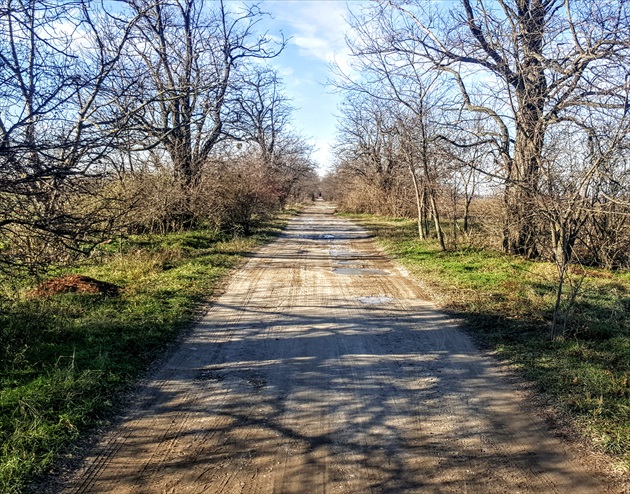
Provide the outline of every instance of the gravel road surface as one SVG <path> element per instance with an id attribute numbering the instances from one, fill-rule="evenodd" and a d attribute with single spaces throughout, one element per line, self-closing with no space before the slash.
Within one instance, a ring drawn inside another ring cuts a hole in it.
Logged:
<path id="1" fill-rule="evenodd" d="M 453 321 L 422 299 L 420 289 L 377 250 L 366 232 L 348 220 L 335 217 L 331 206 L 320 202 L 291 221 L 283 234 L 274 242 L 256 251 L 232 277 L 203 319 L 142 390 L 124 422 L 103 440 L 65 487 L 64 493 L 309 493 L 601 493 L 609 490 L 571 448 L 549 433 L 524 396 L 512 386 L 493 359 L 483 355 Z"/>

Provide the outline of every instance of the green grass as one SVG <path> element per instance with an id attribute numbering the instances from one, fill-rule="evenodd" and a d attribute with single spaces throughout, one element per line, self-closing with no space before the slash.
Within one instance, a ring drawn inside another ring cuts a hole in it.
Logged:
<path id="1" fill-rule="evenodd" d="M 617 457 L 620 467 L 630 469 L 630 273 L 587 268 L 579 270 L 575 277 L 586 275 L 578 297 L 568 313 L 567 333 L 552 342 L 549 337 L 553 309 L 556 269 L 551 263 L 531 261 L 481 249 L 465 248 L 457 251 L 441 252 L 434 241 L 418 241 L 415 222 L 354 214 L 355 218 L 376 235 L 381 245 L 421 283 L 441 307 L 464 319 L 470 330 L 480 342 L 492 348 L 537 385 L 560 411 L 603 450 Z"/>
<path id="2" fill-rule="evenodd" d="M 21 294 L 8 296 L 7 285 L 21 285 L 15 280 L 4 280 L 4 294 L 0 299 L 0 492 L 7 494 L 27 492 L 30 480 L 49 471 L 59 456 L 71 452 L 71 445 L 88 431 L 107 422 L 117 405 L 117 398 L 174 339 L 179 332 L 198 316 L 199 308 L 212 292 L 221 278 L 236 264 L 243 254 L 276 234 L 282 223 L 277 221 L 260 228 L 254 235 L 246 238 L 231 238 L 209 230 L 170 235 L 132 238 L 121 244 L 109 244 L 99 254 L 99 259 L 65 271 L 79 273 L 119 285 L 124 289 L 119 297 L 83 294 L 59 294 L 46 298 L 30 299 Z"/>

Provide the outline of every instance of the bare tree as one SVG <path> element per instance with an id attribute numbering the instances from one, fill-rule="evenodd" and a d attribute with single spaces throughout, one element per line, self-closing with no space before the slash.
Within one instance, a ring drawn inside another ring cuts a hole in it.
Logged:
<path id="1" fill-rule="evenodd" d="M 435 146 L 428 115 L 429 111 L 425 106 L 426 102 L 422 98 L 418 98 L 413 112 L 409 111 L 409 107 L 395 108 L 396 114 L 393 128 L 389 131 L 397 138 L 398 158 L 408 169 L 414 189 L 417 212 L 418 232 L 421 239 L 428 235 L 428 228 L 426 228 L 427 204 L 434 223 L 437 240 L 442 250 L 446 249 L 445 240 L 438 203 L 438 165 L 441 155 Z"/>
<path id="2" fill-rule="evenodd" d="M 354 94 L 357 99 L 370 100 L 379 113 L 381 124 L 373 131 L 387 136 L 392 144 L 392 158 L 400 162 L 408 170 L 415 197 L 419 236 L 424 239 L 428 234 L 427 211 L 433 220 L 437 238 L 441 248 L 446 249 L 438 204 L 438 166 L 441 162 L 437 132 L 438 128 L 434 109 L 438 104 L 438 92 L 434 86 L 436 77 L 415 64 L 413 58 L 406 60 L 398 59 L 396 63 L 375 46 L 375 33 L 362 31 L 358 36 L 348 40 L 349 46 L 356 57 L 352 63 L 353 75 L 346 74 L 337 66 L 335 85 L 348 94 Z"/>
<path id="3" fill-rule="evenodd" d="M 285 93 L 282 81 L 275 70 L 269 67 L 261 66 L 254 66 L 243 75 L 238 85 L 240 91 L 234 95 L 235 122 L 232 126 L 234 138 L 245 141 L 254 143 L 258 146 L 261 158 L 264 163 L 271 165 L 276 157 L 278 141 L 284 134 L 288 133 L 293 109 Z"/>
<path id="4" fill-rule="evenodd" d="M 496 160 L 501 163 L 505 198 L 504 249 L 510 252 L 532 256 L 537 254 L 537 226 L 531 213 L 535 205 L 535 195 L 539 188 L 546 138 L 553 127 L 573 118 L 580 108 L 627 108 L 626 94 L 630 23 L 629 6 L 624 0 L 605 2 L 546 0 L 499 0 L 495 2 L 463 0 L 455 4 L 439 4 L 417 0 L 406 1 L 382 0 L 353 22 L 358 38 L 370 42 L 364 43 L 359 54 L 377 55 L 391 68 L 411 60 L 441 73 L 459 92 L 459 108 L 452 107 L 452 124 L 457 125 L 475 114 L 487 117 L 485 128 L 477 137 L 479 143 L 493 143 Z"/>
<path id="5" fill-rule="evenodd" d="M 347 188 L 354 189 L 347 197 L 354 197 L 354 209 L 360 212 L 368 212 L 384 214 L 400 214 L 404 200 L 399 193 L 400 179 L 405 173 L 403 162 L 398 159 L 396 139 L 392 132 L 394 126 L 392 113 L 387 111 L 384 105 L 365 94 L 351 91 L 343 102 L 341 108 L 342 117 L 338 125 L 338 143 L 336 147 L 339 158 L 338 171 L 348 178 Z"/>
<path id="6" fill-rule="evenodd" d="M 428 236 L 427 205 L 427 183 L 418 176 L 417 165 L 417 143 L 415 139 L 415 126 L 411 125 L 407 125 L 407 121 L 399 117 L 395 129 L 395 133 L 399 135 L 400 141 L 399 145 L 401 160 L 406 163 L 413 186 L 415 198 L 417 217 L 417 228 L 419 238 L 423 240 Z M 421 153 L 422 158 L 426 158 L 426 146 L 423 145 Z M 443 245 L 443 235 L 438 235 Z M 427 167 L 424 167 L 424 172 L 428 171 Z M 439 225 L 439 217 L 436 225 Z M 419 141 L 424 142 L 421 138 Z"/>
<path id="7" fill-rule="evenodd" d="M 129 31 L 128 23 L 115 32 L 99 29 L 100 21 L 106 19 L 104 12 L 92 9 L 92 5 L 86 0 L 51 1 L 43 0 L 4 0 L 0 5 L 0 197 L 0 233 L 3 237 L 2 260 L 11 263 L 32 265 L 58 259 L 63 253 L 89 251 L 122 213 L 124 208 L 107 180 L 104 157 L 112 148 L 114 136 L 102 133 L 99 111 L 103 86 L 118 61 Z"/>
<path id="8" fill-rule="evenodd" d="M 232 105 L 236 117 L 230 127 L 231 137 L 252 147 L 247 149 L 256 153 L 268 177 L 274 184 L 272 190 L 282 207 L 295 190 L 296 185 L 307 178 L 312 179 L 314 165 L 310 157 L 314 148 L 302 136 L 293 129 L 292 122 L 293 107 L 285 93 L 283 82 L 275 70 L 267 66 L 252 66 L 246 73 L 242 74 L 236 85 L 240 90 L 234 93 Z"/>
<path id="9" fill-rule="evenodd" d="M 619 179 L 623 176 L 615 172 L 626 165 L 630 148 L 630 119 L 626 112 L 622 115 L 611 115 L 608 110 L 603 116 L 600 109 L 592 110 L 581 119 L 581 133 L 568 125 L 554 136 L 553 145 L 548 147 L 541 173 L 541 185 L 537 195 L 536 211 L 545 223 L 550 239 L 547 243 L 558 272 L 555 304 L 551 332 L 552 338 L 558 336 L 564 289 L 567 282 L 572 286 L 565 307 L 565 312 L 570 309 L 578 293 L 583 275 L 575 282 L 570 276 L 571 265 L 582 261 L 578 243 L 586 244 L 583 234 L 599 205 L 605 199 L 612 179 L 618 188 L 625 189 L 626 197 L 630 192 L 630 182 Z M 564 332 L 567 327 L 567 318 L 565 313 Z"/>
<path id="10" fill-rule="evenodd" d="M 274 42 L 269 36 L 255 34 L 255 28 L 263 13 L 255 6 L 238 8 L 232 11 L 225 7 L 223 1 L 215 2 L 200 0 L 172 0 L 156 2 L 149 0 L 124 0 L 132 15 L 139 17 L 131 42 L 127 46 L 114 89 L 118 96 L 115 114 L 120 125 L 124 126 L 133 137 L 131 141 L 135 149 L 145 149 L 158 146 L 165 149 L 172 163 L 175 176 L 184 188 L 194 186 L 200 178 L 202 168 L 214 147 L 226 134 L 227 128 L 235 117 L 234 108 L 230 104 L 239 72 L 247 72 L 249 60 L 270 58 L 278 55 L 284 46 L 284 41 Z"/>
<path id="11" fill-rule="evenodd" d="M 311 158 L 315 147 L 305 138 L 293 130 L 293 132 L 287 132 L 277 139 L 274 154 L 274 160 L 268 168 L 275 182 L 277 196 L 282 207 L 286 205 L 290 197 L 297 199 L 300 195 L 300 188 L 313 183 L 315 172 L 315 164 Z"/>

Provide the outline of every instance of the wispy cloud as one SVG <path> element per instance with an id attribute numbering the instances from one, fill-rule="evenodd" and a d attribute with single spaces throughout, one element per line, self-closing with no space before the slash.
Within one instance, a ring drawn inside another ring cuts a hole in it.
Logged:
<path id="1" fill-rule="evenodd" d="M 348 51 L 345 42 L 345 32 L 348 27 L 344 20 L 347 13 L 346 2 L 301 0 L 301 1 L 268 2 L 267 6 L 273 6 L 272 12 L 276 20 L 287 26 L 292 43 L 299 47 L 301 56 L 317 59 L 330 63 L 335 57 L 342 56 Z"/>
<path id="2" fill-rule="evenodd" d="M 345 19 L 348 14 L 348 5 L 345 1 L 321 0 L 278 1 L 266 0 L 260 4 L 262 9 L 273 16 L 273 20 L 266 24 L 270 33 L 281 31 L 290 41 L 284 53 L 270 62 L 279 72 L 285 82 L 287 90 L 297 108 L 295 116 L 295 125 L 318 148 L 313 157 L 320 165 L 322 171 L 329 167 L 333 161 L 331 146 L 335 138 L 336 120 L 334 116 L 339 100 L 339 96 L 331 93 L 329 88 L 323 86 L 331 77 L 330 66 L 334 61 L 344 72 L 349 72 L 349 51 L 345 41 L 346 31 L 350 28 Z M 351 2 L 352 9 L 359 8 L 363 2 Z"/>

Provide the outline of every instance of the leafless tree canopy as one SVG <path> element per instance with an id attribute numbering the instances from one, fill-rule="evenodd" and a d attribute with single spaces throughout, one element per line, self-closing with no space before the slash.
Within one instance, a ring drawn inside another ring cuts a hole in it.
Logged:
<path id="1" fill-rule="evenodd" d="M 0 240 L 2 259 L 20 263 L 49 259 L 61 246 L 66 253 L 89 250 L 102 233 L 115 223 L 125 207 L 118 202 L 120 196 L 111 186 L 102 184 L 105 174 L 104 157 L 112 148 L 113 134 L 101 132 L 99 114 L 101 89 L 117 63 L 129 33 L 123 28 L 114 40 L 98 28 L 98 14 L 91 12 L 86 2 L 7 1 L 0 5 L 0 197 L 0 235 L 10 237 L 11 241 Z"/>
<path id="2" fill-rule="evenodd" d="M 116 96 L 114 113 L 125 127 L 135 135 L 134 141 L 142 147 L 161 146 L 166 150 L 173 164 L 175 172 L 185 186 L 193 185 L 199 178 L 203 164 L 218 141 L 225 137 L 225 131 L 237 119 L 236 108 L 228 103 L 235 101 L 241 88 L 238 83 L 249 69 L 250 60 L 272 58 L 282 50 L 285 42 L 275 43 L 268 36 L 255 33 L 255 27 L 263 14 L 255 6 L 232 12 L 223 3 L 198 0 L 165 1 L 125 0 L 129 10 L 128 18 L 137 17 L 131 36 L 131 42 L 126 44 L 122 62 L 117 70 L 112 89 Z"/>
<path id="3" fill-rule="evenodd" d="M 268 168 L 276 179 L 270 187 L 283 189 L 266 202 L 278 208 L 298 189 L 300 180 L 311 180 L 310 148 L 290 129 L 291 106 L 282 92 L 282 82 L 276 74 L 259 64 L 279 54 L 286 43 L 257 30 L 264 13 L 256 6 L 224 5 L 222 1 L 182 0 L 99 2 L 92 0 L 1 0 L 0 7 L 0 263 L 34 267 L 69 258 L 70 252 L 85 253 L 117 231 L 183 228 L 196 224 L 225 224 L 214 216 L 218 209 L 203 206 L 201 198 L 214 205 L 207 191 L 218 190 L 211 180 L 225 180 L 238 174 L 216 174 L 217 156 L 244 175 L 261 173 L 260 166 Z M 247 144 L 246 150 L 256 157 L 232 152 L 236 141 Z M 148 210 L 154 211 L 151 219 L 144 215 Z"/>
<path id="4" fill-rule="evenodd" d="M 468 231 L 473 189 L 487 198 L 502 198 L 498 244 L 508 252 L 535 257 L 550 257 L 565 265 L 577 258 L 610 266 L 628 263 L 628 255 L 618 255 L 628 245 L 627 224 L 629 199 L 628 162 L 630 67 L 630 6 L 623 0 L 608 2 L 541 0 L 431 2 L 419 0 L 381 0 L 348 17 L 353 28 L 347 39 L 354 56 L 352 73 L 346 74 L 337 68 L 335 83 L 346 95 L 347 105 L 375 107 L 397 118 L 398 136 L 406 135 L 406 152 L 393 158 L 397 165 L 411 162 L 409 148 L 428 149 L 428 175 L 423 170 L 423 161 L 415 158 L 411 176 L 427 181 L 426 197 L 436 196 L 435 216 L 454 209 L 454 221 L 463 214 Z M 383 159 L 387 154 L 377 142 L 383 131 L 370 116 L 344 113 L 340 126 L 341 134 L 363 136 L 349 144 L 354 152 L 367 157 L 366 146 Z M 340 159 L 339 170 L 358 178 L 365 175 L 364 170 L 351 172 L 357 161 L 345 152 Z M 370 120 L 371 136 L 364 136 L 366 120 Z M 457 222 L 451 237 L 464 228 Z M 411 179 L 406 187 L 417 187 Z"/>

